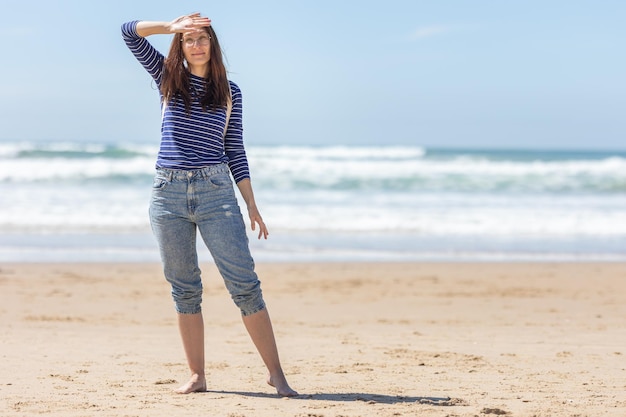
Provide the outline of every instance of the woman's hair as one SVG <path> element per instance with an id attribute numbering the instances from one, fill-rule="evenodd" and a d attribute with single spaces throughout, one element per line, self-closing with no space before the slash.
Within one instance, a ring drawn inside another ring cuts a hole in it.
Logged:
<path id="1" fill-rule="evenodd" d="M 165 103 L 169 102 L 173 97 L 180 96 L 185 104 L 186 110 L 190 113 L 192 98 L 190 92 L 190 73 L 186 67 L 183 52 L 183 33 L 176 33 L 172 41 L 169 53 L 164 62 L 164 71 L 160 89 Z M 210 39 L 210 57 L 206 79 L 206 94 L 200 100 L 204 110 L 226 106 L 230 95 L 230 91 L 226 74 L 226 70 L 222 58 L 222 54 L 219 42 L 213 28 L 209 26 L 204 28 Z"/>

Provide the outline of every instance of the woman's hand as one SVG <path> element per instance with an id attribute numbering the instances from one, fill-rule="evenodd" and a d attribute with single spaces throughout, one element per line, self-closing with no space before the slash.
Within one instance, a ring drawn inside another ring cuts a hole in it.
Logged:
<path id="1" fill-rule="evenodd" d="M 236 183 L 239 189 L 243 198 L 246 203 L 251 224 L 251 229 L 255 232 L 257 224 L 259 228 L 258 239 L 264 238 L 267 239 L 269 233 L 256 205 L 254 194 L 252 188 L 250 178 L 246 178 Z"/>
<path id="2" fill-rule="evenodd" d="M 258 239 L 262 238 L 267 239 L 269 233 L 267 228 L 256 206 L 252 207 L 248 207 L 248 212 L 251 223 L 251 228 L 254 232 L 256 229 L 255 225 L 258 224 L 259 229 L 258 234 Z"/>
<path id="3" fill-rule="evenodd" d="M 185 15 L 177 18 L 170 22 L 169 26 L 172 33 L 184 33 L 194 31 L 211 25 L 211 20 L 206 17 L 202 17 L 200 13 L 193 13 L 195 14 Z"/>

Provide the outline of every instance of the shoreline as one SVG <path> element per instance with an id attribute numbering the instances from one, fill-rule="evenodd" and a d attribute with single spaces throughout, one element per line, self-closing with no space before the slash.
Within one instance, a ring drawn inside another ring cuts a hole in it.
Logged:
<path id="1" fill-rule="evenodd" d="M 259 263 L 322 262 L 495 262 L 626 262 L 625 242 L 620 239 L 582 239 L 577 241 L 531 238 L 527 237 L 518 241 L 495 237 L 417 236 L 410 234 L 343 233 L 272 233 L 267 241 L 258 241 L 251 231 L 248 237 L 253 258 Z M 160 262 L 158 247 L 150 231 L 125 233 L 50 233 L 46 234 L 24 233 L 7 233 L 0 235 L 0 262 L 25 263 L 61 263 L 78 261 L 96 263 L 133 263 Z M 209 252 L 198 238 L 198 253 L 200 262 L 212 262 Z"/>
<path id="2" fill-rule="evenodd" d="M 5 400 L 0 409 L 5 416 L 45 413 L 62 416 L 96 414 L 104 416 L 171 416 L 189 414 L 276 417 L 315 414 L 327 417 L 372 415 L 469 416 L 505 412 L 512 416 L 623 416 L 626 412 L 624 393 L 626 342 L 626 263 L 586 262 L 257 262 L 257 269 L 274 326 L 283 365 L 290 382 L 303 395 L 294 399 L 279 399 L 264 382 L 265 370 L 212 263 L 202 263 L 209 393 L 180 396 L 171 391 L 188 377 L 172 304 L 159 263 L 10 263 L 0 263 L 0 324 L 5 330 L 0 368 L 0 394 Z"/>

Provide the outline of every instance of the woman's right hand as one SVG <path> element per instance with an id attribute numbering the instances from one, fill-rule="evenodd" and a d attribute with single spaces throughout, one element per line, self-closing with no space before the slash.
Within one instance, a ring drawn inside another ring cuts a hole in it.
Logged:
<path id="1" fill-rule="evenodd" d="M 200 13 L 193 13 L 193 14 L 181 16 L 173 20 L 169 25 L 171 33 L 184 33 L 200 29 L 211 25 L 211 20 L 206 17 L 202 17 Z"/>

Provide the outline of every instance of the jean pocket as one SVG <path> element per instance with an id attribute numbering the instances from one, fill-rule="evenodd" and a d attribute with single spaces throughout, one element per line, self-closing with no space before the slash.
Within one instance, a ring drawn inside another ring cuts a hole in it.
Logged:
<path id="1" fill-rule="evenodd" d="M 159 177 L 155 177 L 153 181 L 153 185 L 152 186 L 153 190 L 163 190 L 166 186 L 168 182 L 166 179 Z"/>
<path id="2" fill-rule="evenodd" d="M 230 187 L 231 185 L 231 181 L 230 177 L 228 173 L 217 173 L 213 175 L 211 175 L 208 179 L 208 180 L 213 186 L 218 187 Z"/>

